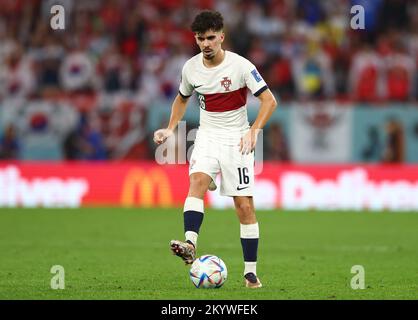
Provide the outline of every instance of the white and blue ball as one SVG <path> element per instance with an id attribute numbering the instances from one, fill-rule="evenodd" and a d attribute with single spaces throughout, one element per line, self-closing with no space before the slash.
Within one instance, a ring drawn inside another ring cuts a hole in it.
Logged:
<path id="1" fill-rule="evenodd" d="M 212 255 L 203 255 L 195 260 L 192 265 L 190 271 L 190 278 L 197 289 L 198 288 L 218 288 L 222 286 L 225 282 L 227 278 L 227 269 L 225 264 L 222 259 L 216 256 Z"/>

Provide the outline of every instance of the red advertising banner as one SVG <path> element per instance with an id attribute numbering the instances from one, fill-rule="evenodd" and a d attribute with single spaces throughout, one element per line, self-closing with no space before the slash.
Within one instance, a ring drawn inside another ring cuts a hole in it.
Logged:
<path id="1" fill-rule="evenodd" d="M 1 162 L 0 167 L 0 207 L 70 207 L 89 206 L 182 207 L 188 191 L 188 165 L 158 165 L 153 162 L 66 162 L 40 163 L 21 162 L 11 163 Z M 418 165 L 396 165 L 392 166 L 378 165 L 285 165 L 267 161 L 263 166 L 263 170 L 256 178 L 254 198 L 257 208 L 270 209 L 276 208 L 295 209 L 313 209 L 332 210 L 336 209 L 357 210 L 363 209 L 378 210 L 418 210 Z M 231 199 L 222 196 L 216 191 L 207 193 L 206 202 L 208 206 L 222 208 L 233 205 Z"/>
<path id="2" fill-rule="evenodd" d="M 74 207 L 83 205 L 92 206 L 138 206 L 145 207 L 160 206 L 164 207 L 177 206 L 183 203 L 188 191 L 188 165 L 173 165 L 159 166 L 152 162 L 127 163 L 123 162 L 55 162 L 47 163 L 43 162 L 35 163 L 21 162 L 23 163 L 0 163 L 0 206 L 17 206 Z"/>

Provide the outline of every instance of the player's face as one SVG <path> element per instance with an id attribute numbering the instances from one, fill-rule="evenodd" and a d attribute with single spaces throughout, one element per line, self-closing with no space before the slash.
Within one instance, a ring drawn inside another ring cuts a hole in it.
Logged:
<path id="1" fill-rule="evenodd" d="M 224 34 L 221 30 L 217 32 L 210 30 L 203 33 L 199 33 L 195 34 L 196 42 L 202 52 L 205 59 L 212 60 L 216 55 L 219 51 L 224 40 Z"/>

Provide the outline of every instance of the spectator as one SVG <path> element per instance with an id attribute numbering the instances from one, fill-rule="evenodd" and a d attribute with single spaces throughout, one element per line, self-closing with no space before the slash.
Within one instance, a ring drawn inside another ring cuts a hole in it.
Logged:
<path id="1" fill-rule="evenodd" d="M 288 145 L 286 136 L 282 128 L 281 124 L 277 122 L 273 122 L 268 129 L 267 137 L 266 160 L 273 160 L 285 162 L 290 160 Z"/>
<path id="2" fill-rule="evenodd" d="M 40 90 L 45 91 L 56 91 L 60 89 L 59 72 L 60 65 L 65 53 L 64 49 L 57 39 L 52 36 L 45 37 L 44 47 L 38 53 L 37 62 L 37 66 L 38 78 Z"/>
<path id="3" fill-rule="evenodd" d="M 402 125 L 398 120 L 394 119 L 389 119 L 386 124 L 385 131 L 386 129 L 386 143 L 383 155 L 383 162 L 388 163 L 402 163 L 404 160 L 404 134 L 403 130 Z"/>
<path id="4" fill-rule="evenodd" d="M 409 40 L 405 44 L 408 48 L 408 53 L 415 63 L 416 72 L 413 80 L 414 84 L 413 91 L 413 100 L 418 101 L 418 71 L 417 73 L 418 65 L 418 3 L 410 9 L 410 14 L 411 22 L 409 31 L 405 37 Z"/>
<path id="5" fill-rule="evenodd" d="M 0 97 L 29 98 L 36 88 L 36 84 L 32 61 L 23 53 L 23 49 L 19 44 L 10 53 L 3 68 L 0 67 Z"/>
<path id="6" fill-rule="evenodd" d="M 364 102 L 375 102 L 381 99 L 382 95 L 382 88 L 383 62 L 379 56 L 372 48 L 369 43 L 364 42 L 361 48 L 354 56 L 352 60 L 349 77 L 349 81 L 350 91 L 354 100 Z"/>
<path id="7" fill-rule="evenodd" d="M 414 83 L 416 68 L 414 59 L 406 53 L 406 50 L 402 43 L 398 41 L 394 51 L 386 57 L 385 56 L 384 61 L 386 76 L 386 85 L 387 99 L 390 101 L 407 101 L 413 97 Z"/>
<path id="8" fill-rule="evenodd" d="M 98 69 L 100 77 L 103 83 L 102 86 L 105 91 L 110 93 L 119 91 L 125 87 L 123 83 L 130 80 L 126 78 L 126 74 L 129 78 L 129 68 L 126 68 L 126 64 L 118 49 L 117 45 L 113 42 L 107 49 L 98 65 Z"/>
<path id="9" fill-rule="evenodd" d="M 86 52 L 80 49 L 74 48 L 71 52 L 67 54 L 61 66 L 60 73 L 60 81 L 62 85 L 63 89 L 70 91 L 81 91 L 88 90 L 93 88 L 94 72 L 93 64 Z"/>
<path id="10" fill-rule="evenodd" d="M 79 132 L 79 128 L 70 131 L 64 139 L 63 145 L 64 159 L 67 160 L 75 160 L 79 159 L 80 155 L 79 154 L 79 150 L 81 150 L 81 138 Z"/>
<path id="11" fill-rule="evenodd" d="M 377 160 L 380 158 L 381 146 L 378 129 L 374 126 L 370 126 L 367 132 L 368 136 L 368 140 L 367 144 L 363 150 L 362 151 L 362 159 L 366 161 L 370 161 Z"/>
<path id="12" fill-rule="evenodd" d="M 314 25 L 320 22 L 324 19 L 324 11 L 320 0 L 298 0 L 296 8 L 297 8 L 297 13 L 300 18 L 309 24 Z"/>
<path id="13" fill-rule="evenodd" d="M 179 75 L 181 71 L 183 64 L 190 58 L 185 47 L 180 45 L 172 45 L 170 48 L 170 57 L 163 65 L 161 73 L 161 86 L 165 96 L 168 99 L 172 99 L 178 93 Z"/>
<path id="14" fill-rule="evenodd" d="M 268 78 L 268 82 L 270 87 L 272 91 L 276 92 L 282 101 L 290 100 L 294 95 L 294 87 L 292 69 L 290 60 L 278 54 L 267 74 Z"/>
<path id="15" fill-rule="evenodd" d="M 2 137 L 0 137 L 0 159 L 17 159 L 19 151 L 19 143 L 17 137 L 16 130 L 13 124 L 9 124 L 6 128 L 4 132 Z"/>
<path id="16" fill-rule="evenodd" d="M 309 98 L 333 98 L 335 91 L 335 87 L 334 75 L 332 71 L 332 66 L 330 56 L 320 47 L 318 41 L 312 41 L 306 51 L 299 56 L 293 59 L 292 64 L 292 72 L 295 77 L 295 80 L 297 91 L 300 97 Z"/>
<path id="17" fill-rule="evenodd" d="M 83 117 L 79 128 L 80 138 L 78 142 L 79 149 L 78 152 L 78 159 L 85 160 L 104 160 L 107 158 L 102 136 L 100 132 L 96 128 L 94 124 L 90 123 L 87 117 Z"/>

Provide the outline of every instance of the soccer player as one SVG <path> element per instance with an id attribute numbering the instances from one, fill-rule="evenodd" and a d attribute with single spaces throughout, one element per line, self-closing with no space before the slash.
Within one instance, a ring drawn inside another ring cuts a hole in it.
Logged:
<path id="1" fill-rule="evenodd" d="M 185 112 L 189 97 L 196 91 L 200 107 L 200 123 L 190 161 L 189 170 L 190 187 L 184 206 L 184 217 L 185 241 L 172 240 L 170 244 L 172 252 L 183 259 L 186 264 L 191 264 L 196 256 L 197 239 L 204 215 L 204 197 L 206 192 L 216 189 L 215 176 L 221 172 L 221 195 L 232 196 L 240 224 L 240 235 L 244 261 L 244 275 L 246 287 L 257 288 L 262 286 L 256 271 L 259 231 L 253 200 L 254 170 L 254 151 L 259 131 L 263 128 L 277 106 L 276 100 L 254 65 L 243 57 L 222 48 L 225 35 L 223 31 L 223 16 L 217 11 L 203 11 L 196 16 L 191 26 L 197 44 L 202 52 L 189 59 L 183 66 L 179 91 L 173 103 L 169 123 L 167 128 L 157 130 L 154 134 L 154 143 L 161 144 L 172 134 Z M 260 100 L 261 105 L 255 121 L 250 127 L 247 116 L 246 103 L 248 89 Z"/>

